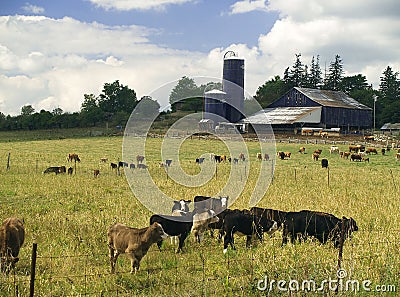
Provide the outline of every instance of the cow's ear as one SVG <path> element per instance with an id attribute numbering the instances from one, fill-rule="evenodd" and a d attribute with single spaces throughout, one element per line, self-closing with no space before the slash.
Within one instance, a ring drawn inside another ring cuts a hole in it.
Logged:
<path id="1" fill-rule="evenodd" d="M 193 202 L 190 200 L 185 200 L 185 202 L 189 203 Z"/>

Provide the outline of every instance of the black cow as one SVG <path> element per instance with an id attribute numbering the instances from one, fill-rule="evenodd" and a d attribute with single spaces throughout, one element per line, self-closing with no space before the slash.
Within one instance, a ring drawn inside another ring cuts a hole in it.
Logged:
<path id="1" fill-rule="evenodd" d="M 118 167 L 118 165 L 114 163 L 110 163 L 111 170 L 112 169 L 117 169 Z"/>
<path id="2" fill-rule="evenodd" d="M 127 162 L 119 161 L 118 164 L 118 168 L 123 167 L 128 167 L 129 166 Z"/>
<path id="3" fill-rule="evenodd" d="M 285 221 L 286 217 L 286 212 L 278 210 L 256 207 L 251 207 L 250 212 L 254 215 L 258 217 L 265 217 L 266 219 L 271 220 L 277 222 L 277 226 L 278 228 L 282 227 Z"/>
<path id="4" fill-rule="evenodd" d="M 196 158 L 196 163 L 198 164 L 202 164 L 204 162 L 205 158 L 203 157 L 201 158 Z"/>
<path id="5" fill-rule="evenodd" d="M 223 253 L 226 253 L 229 243 L 235 251 L 234 239 L 233 235 L 236 233 L 239 233 L 247 237 L 246 243 L 246 247 L 250 246 L 252 236 L 256 235 L 260 241 L 262 241 L 264 232 L 271 234 L 278 229 L 276 221 L 269 220 L 264 217 L 258 217 L 252 214 L 247 210 L 234 210 L 227 213 L 224 218 L 223 225 L 222 229 L 224 234 L 224 248 Z"/>
<path id="6" fill-rule="evenodd" d="M 340 238 L 342 223 L 344 223 L 345 231 L 345 238 L 353 232 L 358 230 L 358 226 L 353 218 L 348 219 L 343 216 L 343 220 L 338 218 L 333 215 L 328 213 L 304 210 L 299 212 L 288 212 L 286 215 L 286 220 L 284 225 L 282 245 L 287 243 L 287 237 L 289 234 L 292 244 L 297 239 L 305 239 L 309 236 L 317 238 L 321 243 L 325 244 L 329 239 L 333 241 L 336 248 L 340 246 Z"/>
<path id="7" fill-rule="evenodd" d="M 131 168 L 129 169 L 135 169 L 135 167 L 136 167 L 134 163 L 131 163 L 129 167 Z"/>
<path id="8" fill-rule="evenodd" d="M 328 168 L 328 160 L 327 159 L 323 159 L 322 158 L 321 163 L 322 168 Z"/>
<path id="9" fill-rule="evenodd" d="M 192 228 L 193 224 L 193 213 L 188 213 L 187 216 L 173 216 L 161 215 L 155 214 L 150 217 L 150 226 L 155 222 L 159 223 L 163 228 L 165 233 L 171 236 L 179 236 L 179 245 L 176 253 L 183 252 L 184 241 L 188 236 Z M 163 240 L 156 242 L 160 250 Z"/>
<path id="10" fill-rule="evenodd" d="M 221 161 L 221 156 L 219 155 L 215 155 L 214 157 L 214 161 L 220 163 Z"/>
<path id="11" fill-rule="evenodd" d="M 165 161 L 165 165 L 168 167 L 170 167 L 172 163 L 172 160 L 169 159 Z"/>
<path id="12" fill-rule="evenodd" d="M 350 161 L 360 161 L 361 163 L 362 159 L 361 155 L 355 154 L 351 154 L 350 159 Z"/>
<path id="13" fill-rule="evenodd" d="M 66 171 L 66 167 L 64 166 L 53 166 L 48 168 L 42 173 L 44 174 L 51 173 L 55 173 L 56 175 L 60 173 L 65 173 Z"/>
<path id="14" fill-rule="evenodd" d="M 73 168 L 71 167 L 69 167 L 67 171 L 68 173 L 68 175 L 72 175 L 73 173 Z"/>

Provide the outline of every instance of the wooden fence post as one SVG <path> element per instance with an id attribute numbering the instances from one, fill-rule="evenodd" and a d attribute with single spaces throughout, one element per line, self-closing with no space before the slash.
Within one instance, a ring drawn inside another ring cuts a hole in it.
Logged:
<path id="1" fill-rule="evenodd" d="M 28 296 L 33 297 L 34 295 L 34 291 L 35 273 L 36 268 L 37 250 L 37 243 L 35 242 L 34 241 L 32 251 L 31 268 L 30 286 L 30 295 Z"/>
<path id="2" fill-rule="evenodd" d="M 343 215 L 342 220 L 341 229 L 339 245 L 338 262 L 337 271 L 337 275 L 339 278 L 339 273 L 341 269 L 342 260 L 343 250 L 344 241 L 345 231 L 345 221 L 347 220 Z M 339 285 L 338 283 L 335 292 L 337 294 L 339 289 Z"/>
<path id="3" fill-rule="evenodd" d="M 10 151 L 8 154 L 7 165 L 6 170 L 9 171 L 10 169 Z"/>

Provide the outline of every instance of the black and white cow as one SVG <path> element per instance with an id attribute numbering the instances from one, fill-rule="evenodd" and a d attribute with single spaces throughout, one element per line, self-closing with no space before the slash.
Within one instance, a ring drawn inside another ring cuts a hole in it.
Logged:
<path id="1" fill-rule="evenodd" d="M 269 220 L 271 220 L 277 222 L 277 226 L 278 228 L 282 227 L 284 222 L 285 222 L 286 216 L 286 212 L 278 210 L 256 207 L 251 207 L 250 212 L 254 215 L 258 217 L 264 217 Z"/>
<path id="2" fill-rule="evenodd" d="M 177 212 L 185 212 L 185 213 L 189 212 L 189 205 L 191 202 L 191 200 L 186 200 L 182 199 L 178 201 L 176 200 L 175 199 L 174 204 L 172 208 L 172 213 Z"/>

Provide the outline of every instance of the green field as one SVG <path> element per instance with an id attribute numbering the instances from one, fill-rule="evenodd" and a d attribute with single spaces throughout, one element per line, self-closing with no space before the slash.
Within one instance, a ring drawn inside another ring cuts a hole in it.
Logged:
<path id="1" fill-rule="evenodd" d="M 134 197 L 123 171 L 120 176 L 110 169 L 110 162 L 122 161 L 122 137 L 94 137 L 74 139 L 32 140 L 15 139 L 0 142 L 0 219 L 14 215 L 25 220 L 26 238 L 16 269 L 8 275 L 0 274 L 0 296 L 29 296 L 30 262 L 33 242 L 38 243 L 38 255 L 36 271 L 35 296 L 267 296 L 267 291 L 257 290 L 257 282 L 267 276 L 271 281 L 313 280 L 319 285 L 323 280 L 336 279 L 338 252 L 331 244 L 321 245 L 314 241 L 281 247 L 281 236 L 280 232 L 249 249 L 245 249 L 245 238 L 235 237 L 237 250 L 223 255 L 222 243 L 208 236 L 201 244 L 194 243 L 192 237 L 187 238 L 185 254 L 175 254 L 176 246 L 166 241 L 161 252 L 154 245 L 141 263 L 141 268 L 136 275 L 129 274 L 129 260 L 123 255 L 119 258 L 115 275 L 110 274 L 106 234 L 108 226 L 117 221 L 135 227 L 147 227 L 151 213 Z M 360 284 L 359 296 L 398 296 L 398 292 L 377 292 L 376 289 L 400 291 L 400 194 L 400 162 L 396 163 L 393 150 L 384 156 L 372 155 L 369 162 L 351 162 L 336 155 L 329 155 L 329 145 L 278 143 L 276 149 L 293 152 L 290 160 L 276 160 L 274 179 L 258 206 L 291 211 L 310 209 L 332 213 L 338 217 L 354 217 L 360 230 L 344 245 L 342 267 L 348 272 L 345 280 L 357 280 Z M 214 195 L 222 190 L 229 176 L 244 180 L 244 189 L 231 208 L 249 208 L 248 202 L 261 169 L 255 155 L 261 150 L 258 142 L 247 142 L 250 160 L 232 167 L 228 164 L 218 164 L 218 175 L 203 186 L 185 187 L 174 182 L 159 165 L 161 158 L 158 154 L 163 139 L 147 139 L 145 161 L 155 184 L 169 197 L 191 199 L 197 194 Z M 204 153 L 228 154 L 228 149 L 221 140 L 189 139 L 183 142 L 179 152 L 179 160 L 183 170 L 190 175 L 197 175 L 201 169 L 193 160 Z M 41 173 L 49 166 L 69 165 L 66 160 L 67 153 L 77 152 L 82 160 L 73 176 Z M 322 148 L 322 157 L 329 159 L 329 172 L 311 158 L 312 150 Z M 300 296 L 317 294 L 303 291 L 291 292 L 277 290 L 276 282 L 270 296 Z M 343 289 L 337 295 L 326 286 L 319 295 L 330 296 L 346 296 L 355 294 Z M 369 280 L 371 292 L 367 292 L 360 286 L 363 280 Z M 306 146 L 306 154 L 297 153 L 299 146 Z M 100 169 L 100 177 L 93 178 L 93 169 Z M 137 170 L 133 174 L 139 181 L 143 173 Z M 6 171 L 7 157 L 10 152 L 10 170 Z M 99 163 L 102 157 L 108 157 L 108 163 Z M 347 145 L 339 145 L 341 150 L 347 150 Z M 178 160 L 174 160 L 171 169 L 177 165 Z M 249 170 L 248 180 L 244 173 Z M 207 159 L 204 167 L 211 163 Z"/>

